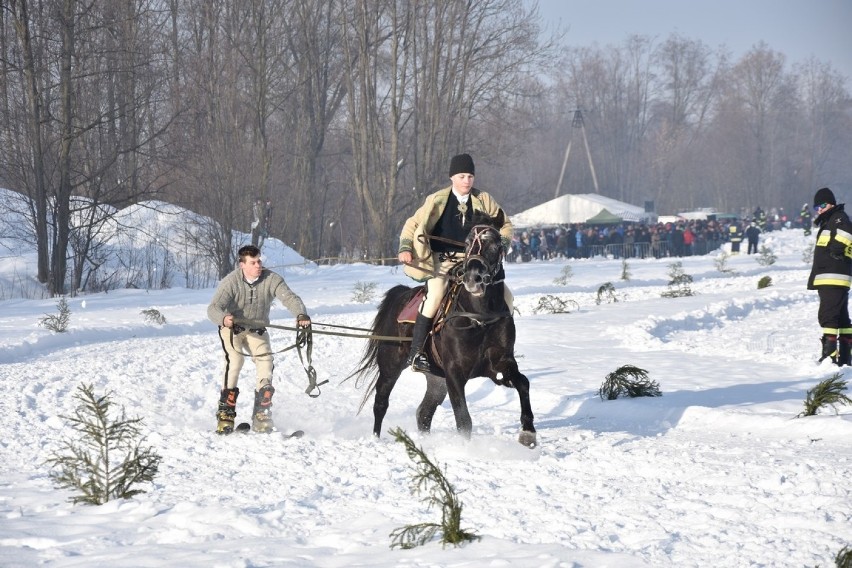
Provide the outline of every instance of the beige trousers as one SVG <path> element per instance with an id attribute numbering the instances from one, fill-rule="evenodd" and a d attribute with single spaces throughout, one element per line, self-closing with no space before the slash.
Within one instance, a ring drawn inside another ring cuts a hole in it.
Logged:
<path id="1" fill-rule="evenodd" d="M 448 287 L 448 278 L 434 277 L 426 280 L 426 294 L 420 307 L 419 312 L 426 317 L 431 318 L 435 317 Z M 440 274 L 447 274 L 452 267 L 457 264 L 458 260 L 447 260 L 441 263 L 436 252 L 433 256 L 434 266 L 439 267 Z M 511 314 L 513 311 L 513 295 L 504 281 L 504 295 L 505 301 Z"/>
<path id="2" fill-rule="evenodd" d="M 239 334 L 233 334 L 232 329 L 222 326 L 219 330 L 219 334 L 224 353 L 224 388 L 232 389 L 237 387 L 240 373 L 245 359 L 244 353 L 250 354 L 255 365 L 256 371 L 256 381 L 255 392 L 267 385 L 271 385 L 274 365 L 268 331 L 262 335 L 246 330 Z"/>

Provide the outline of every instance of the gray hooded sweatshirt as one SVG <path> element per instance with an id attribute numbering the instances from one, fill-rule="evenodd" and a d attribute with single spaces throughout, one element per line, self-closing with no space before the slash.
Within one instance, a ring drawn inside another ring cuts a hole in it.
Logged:
<path id="1" fill-rule="evenodd" d="M 302 314 L 307 315 L 307 309 L 299 296 L 291 290 L 280 275 L 267 269 L 263 269 L 259 278 L 253 283 L 248 283 L 243 276 L 242 270 L 238 267 L 221 281 L 207 310 L 208 318 L 214 323 L 221 326 L 226 315 L 231 315 L 237 320 L 250 320 L 268 325 L 271 305 L 276 297 L 295 317 Z"/>

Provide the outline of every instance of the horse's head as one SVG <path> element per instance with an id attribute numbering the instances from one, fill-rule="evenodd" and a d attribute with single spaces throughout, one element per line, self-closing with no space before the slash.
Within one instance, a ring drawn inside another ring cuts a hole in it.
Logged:
<path id="1" fill-rule="evenodd" d="M 503 250 L 499 229 L 503 224 L 504 220 L 502 210 L 496 219 L 477 211 L 473 219 L 473 225 L 466 239 L 462 281 L 467 291 L 476 298 L 485 295 L 487 286 L 493 283 L 502 266 Z"/>

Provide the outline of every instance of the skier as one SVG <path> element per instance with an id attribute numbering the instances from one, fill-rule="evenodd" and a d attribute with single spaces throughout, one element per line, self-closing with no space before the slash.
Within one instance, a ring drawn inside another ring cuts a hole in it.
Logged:
<path id="1" fill-rule="evenodd" d="M 305 328 L 310 326 L 311 321 L 304 303 L 289 287 L 281 276 L 263 267 L 259 249 L 251 244 L 238 249 L 239 266 L 221 281 L 208 307 L 208 318 L 219 327 L 219 335 L 224 354 L 224 377 L 217 410 L 217 432 L 225 434 L 233 431 L 236 414 L 236 403 L 239 392 L 237 385 L 246 350 L 251 356 L 256 368 L 255 396 L 252 419 L 252 429 L 261 432 L 273 431 L 274 425 L 271 415 L 271 400 L 275 390 L 272 384 L 273 363 L 270 340 L 264 325 L 269 323 L 271 303 L 277 298 L 291 313 L 296 314 L 297 327 Z M 239 321 L 257 322 L 258 327 L 246 329 L 240 325 Z"/>

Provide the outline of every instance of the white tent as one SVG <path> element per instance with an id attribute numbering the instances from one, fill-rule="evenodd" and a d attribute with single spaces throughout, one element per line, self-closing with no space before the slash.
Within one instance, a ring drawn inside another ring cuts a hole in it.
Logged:
<path id="1" fill-rule="evenodd" d="M 644 208 L 596 194 L 567 194 L 533 207 L 510 217 L 512 224 L 517 228 L 527 228 L 559 225 L 577 223 L 584 223 L 605 209 L 626 221 L 636 222 L 649 220 L 651 214 L 645 212 Z"/>

